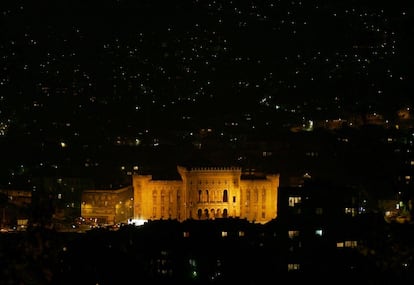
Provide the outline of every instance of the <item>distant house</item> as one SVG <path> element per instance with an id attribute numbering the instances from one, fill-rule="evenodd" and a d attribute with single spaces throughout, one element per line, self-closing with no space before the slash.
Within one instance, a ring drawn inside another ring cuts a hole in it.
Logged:
<path id="1" fill-rule="evenodd" d="M 29 217 L 29 212 L 28 210 L 31 205 L 32 201 L 32 192 L 27 190 L 5 189 L 0 189 L 0 193 L 3 197 L 0 204 L 1 214 L 1 226 L 13 226 L 17 225 L 23 221 L 25 225 Z"/>
<path id="2" fill-rule="evenodd" d="M 131 186 L 130 186 L 115 190 L 87 190 L 82 193 L 81 212 L 81 216 L 86 219 L 92 220 L 97 224 L 112 224 L 121 222 L 126 223 L 133 213 L 133 192 Z"/>
<path id="3" fill-rule="evenodd" d="M 30 191 L 25 190 L 7 189 L 0 189 L 0 193 L 7 196 L 8 203 L 10 203 L 20 207 L 27 206 L 31 204 L 32 200 L 32 192 Z"/>

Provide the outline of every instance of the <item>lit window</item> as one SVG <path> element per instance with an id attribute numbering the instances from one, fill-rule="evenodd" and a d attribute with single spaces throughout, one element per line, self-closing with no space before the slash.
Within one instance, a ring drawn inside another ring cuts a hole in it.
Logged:
<path id="1" fill-rule="evenodd" d="M 244 231 L 239 231 L 238 234 L 239 238 L 240 237 L 246 236 L 245 235 Z"/>
<path id="2" fill-rule="evenodd" d="M 301 203 L 301 197 L 289 197 L 289 205 L 290 207 L 294 207 L 297 204 Z"/>
<path id="3" fill-rule="evenodd" d="M 343 248 L 344 246 L 344 242 L 337 242 L 336 245 L 337 248 Z"/>
<path id="4" fill-rule="evenodd" d="M 354 208 L 345 208 L 345 214 L 350 214 L 348 215 L 355 216 L 356 214 L 356 209 Z"/>
<path id="5" fill-rule="evenodd" d="M 189 263 L 192 267 L 196 267 L 197 265 L 197 263 L 195 259 L 189 259 Z"/>
<path id="6" fill-rule="evenodd" d="M 345 247 L 349 247 L 353 248 L 357 247 L 357 241 L 345 241 Z"/>
<path id="7" fill-rule="evenodd" d="M 228 236 L 228 232 L 226 231 L 222 231 L 221 234 L 222 237 L 227 237 Z"/>
<path id="8" fill-rule="evenodd" d="M 190 235 L 191 234 L 187 231 L 186 231 L 184 232 L 183 233 L 183 237 L 188 238 Z"/>
<path id="9" fill-rule="evenodd" d="M 295 237 L 299 236 L 299 231 L 297 230 L 289 230 L 288 233 L 289 238 L 291 238 L 291 239 Z"/>
<path id="10" fill-rule="evenodd" d="M 323 234 L 323 230 L 322 229 L 319 229 L 315 230 L 315 235 L 320 236 L 324 235 Z"/>
<path id="11" fill-rule="evenodd" d="M 296 271 L 300 269 L 300 264 L 296 263 L 289 263 L 288 266 L 288 271 Z"/>

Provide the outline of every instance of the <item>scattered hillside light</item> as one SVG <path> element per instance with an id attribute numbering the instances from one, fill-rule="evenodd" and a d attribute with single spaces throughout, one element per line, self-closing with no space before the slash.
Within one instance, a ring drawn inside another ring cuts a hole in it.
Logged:
<path id="1" fill-rule="evenodd" d="M 193 270 L 192 272 L 192 276 L 193 278 L 197 278 L 198 274 L 197 275 L 197 271 Z"/>
<path id="2" fill-rule="evenodd" d="M 64 142 L 60 142 L 61 147 L 63 148 L 67 147 L 67 144 Z"/>

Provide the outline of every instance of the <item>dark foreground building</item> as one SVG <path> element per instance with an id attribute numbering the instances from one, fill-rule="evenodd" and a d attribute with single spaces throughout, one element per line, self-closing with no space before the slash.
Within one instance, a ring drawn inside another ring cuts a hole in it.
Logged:
<path id="1" fill-rule="evenodd" d="M 52 284 L 67 285 L 72 284 L 180 284 L 264 284 L 277 283 L 302 284 L 306 283 L 329 284 L 391 284 L 397 282 L 413 283 L 414 279 L 413 261 L 414 251 L 414 223 L 388 223 L 382 214 L 365 212 L 363 208 L 364 199 L 351 189 L 308 182 L 296 187 L 279 187 L 278 217 L 264 224 L 240 218 L 190 219 L 183 221 L 168 219 L 149 220 L 141 226 L 129 225 L 94 228 L 84 232 L 59 232 L 53 229 L 31 228 L 24 232 L 4 233 L 0 235 L 0 270 L 2 284 Z"/>

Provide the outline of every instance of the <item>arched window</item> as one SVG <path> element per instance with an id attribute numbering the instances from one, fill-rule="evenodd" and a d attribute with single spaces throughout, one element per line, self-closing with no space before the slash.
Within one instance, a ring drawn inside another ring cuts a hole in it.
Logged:
<path id="1" fill-rule="evenodd" d="M 201 219 L 202 215 L 202 210 L 200 209 L 198 209 L 197 213 L 198 219 Z"/>
<path id="2" fill-rule="evenodd" d="M 202 192 L 200 189 L 198 192 L 198 201 L 200 204 L 201 200 Z"/>
<path id="3" fill-rule="evenodd" d="M 223 193 L 223 202 L 228 202 L 228 194 L 227 190 L 224 190 Z"/>
<path id="4" fill-rule="evenodd" d="M 157 205 L 157 191 L 155 190 L 154 189 L 152 193 L 153 205 Z"/>
<path id="5" fill-rule="evenodd" d="M 224 209 L 223 212 L 223 218 L 227 218 L 228 216 L 228 214 L 227 209 Z"/>
<path id="6" fill-rule="evenodd" d="M 204 212 L 206 220 L 207 219 L 209 218 L 209 213 L 208 209 L 205 209 Z"/>
<path id="7" fill-rule="evenodd" d="M 209 200 L 209 192 L 210 191 L 206 190 L 206 201 L 208 204 Z"/>
<path id="8" fill-rule="evenodd" d="M 161 193 L 161 204 L 164 205 L 165 201 L 165 190 L 162 190 Z"/>

